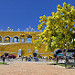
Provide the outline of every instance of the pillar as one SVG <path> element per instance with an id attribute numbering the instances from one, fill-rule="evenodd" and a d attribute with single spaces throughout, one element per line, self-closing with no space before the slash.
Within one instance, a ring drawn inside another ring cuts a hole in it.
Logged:
<path id="1" fill-rule="evenodd" d="M 19 38 L 19 43 L 21 43 L 21 38 Z"/>
<path id="2" fill-rule="evenodd" d="M 27 37 L 25 37 L 25 43 L 27 43 Z"/>
<path id="3" fill-rule="evenodd" d="M 34 43 L 34 36 L 32 39 L 32 43 Z"/>
<path id="4" fill-rule="evenodd" d="M 2 38 L 2 42 L 4 42 L 4 38 Z"/>
<path id="5" fill-rule="evenodd" d="M 12 43 L 12 39 L 13 41 L 12 37 L 10 42 Z"/>

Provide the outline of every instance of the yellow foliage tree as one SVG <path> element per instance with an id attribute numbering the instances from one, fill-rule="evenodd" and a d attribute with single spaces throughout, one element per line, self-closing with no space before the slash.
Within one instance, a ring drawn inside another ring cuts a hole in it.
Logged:
<path id="1" fill-rule="evenodd" d="M 72 37 L 73 39 L 72 35 L 73 35 L 72 31 L 74 30 L 75 18 L 75 7 L 70 5 L 70 4 L 67 5 L 64 1 L 63 6 L 63 7 L 59 5 L 57 7 L 57 12 L 55 13 L 56 12 L 52 12 L 52 16 L 45 16 L 45 15 L 38 17 L 41 19 L 39 20 L 40 24 L 39 23 L 38 28 L 39 30 L 43 30 L 43 32 L 39 35 L 40 37 L 39 36 L 40 42 L 42 39 L 42 43 L 43 41 L 46 45 L 46 50 L 53 50 L 57 48 L 59 48 L 63 51 L 63 49 L 66 48 L 66 52 L 65 53 L 63 52 L 64 53 L 64 56 L 69 48 L 73 48 L 71 41 L 72 43 Z M 40 43 L 38 42 L 37 42 L 38 44 Z M 44 31 L 43 29 L 44 27 Z"/>

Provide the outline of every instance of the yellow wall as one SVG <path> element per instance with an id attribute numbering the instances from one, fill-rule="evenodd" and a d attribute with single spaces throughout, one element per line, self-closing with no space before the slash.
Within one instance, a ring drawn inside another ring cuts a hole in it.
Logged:
<path id="1" fill-rule="evenodd" d="M 33 54 L 35 51 L 35 46 L 37 46 L 33 43 L 20 43 L 16 44 L 4 45 L 0 46 L 0 51 L 5 51 L 12 52 L 16 52 L 14 55 L 18 56 L 18 50 L 21 49 L 22 51 L 22 56 L 26 56 L 33 55 Z M 41 47 L 41 48 L 38 49 L 38 53 L 42 53 L 46 53 L 45 49 L 45 45 L 43 43 Z M 28 54 L 27 49 L 31 49 L 31 52 L 29 53 Z M 43 56 L 49 56 L 50 54 L 45 55 L 43 54 Z M 0 55 L 4 53 L 0 52 Z M 48 52 L 49 52 L 49 51 L 48 50 Z"/>
<path id="2" fill-rule="evenodd" d="M 7 35 L 8 35 L 12 38 L 14 36 L 18 36 L 19 38 L 21 34 L 25 34 L 25 37 L 29 36 L 27 35 L 32 35 L 32 37 L 38 37 L 38 34 L 42 33 L 40 32 L 22 32 L 14 31 L 10 32 L 4 31 L 0 31 L 0 36 L 4 37 L 3 38 Z"/>
<path id="3" fill-rule="evenodd" d="M 35 53 L 35 47 L 36 45 L 34 43 L 16 43 L 12 44 L 12 43 L 9 45 L 4 45 L 0 46 L 0 51 L 6 51 L 11 52 L 15 52 L 17 53 L 13 55 L 19 56 L 18 55 L 18 50 L 21 49 L 22 51 L 22 55 L 25 56 L 29 56 L 31 54 L 32 55 L 34 51 Z M 23 38 L 25 39 L 25 42 L 26 42 L 26 39 L 28 39 L 24 37 L 26 37 L 29 35 L 33 36 L 32 37 L 32 42 L 33 40 L 33 39 L 37 39 L 39 36 L 38 35 L 42 32 L 23 32 L 19 31 L 21 32 L 15 31 L 0 31 L 0 37 L 1 35 L 3 39 L 5 36 L 10 36 L 11 38 L 11 42 L 13 37 L 14 36 L 18 36 L 20 38 L 19 41 L 21 42 L 22 37 Z M 38 49 L 38 53 L 47 53 L 45 51 L 45 46 L 46 45 L 42 44 L 41 48 Z M 31 52 L 29 53 L 28 54 L 27 49 L 31 49 Z M 48 56 L 51 54 L 47 54 L 45 55 L 43 54 L 43 56 Z M 0 52 L 0 55 L 4 53 Z M 22 36 L 23 35 L 25 36 Z M 48 52 L 49 52 L 49 51 L 48 50 Z M 33 38 L 33 37 L 34 37 L 34 38 Z"/>

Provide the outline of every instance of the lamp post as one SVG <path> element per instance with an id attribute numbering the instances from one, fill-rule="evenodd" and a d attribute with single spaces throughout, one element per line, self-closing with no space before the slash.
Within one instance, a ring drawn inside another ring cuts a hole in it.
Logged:
<path id="1" fill-rule="evenodd" d="M 74 46 L 75 40 L 75 30 L 73 30 L 73 45 L 74 51 L 75 49 L 75 44 Z M 75 50 L 74 52 L 74 56 L 73 54 L 74 58 L 74 62 L 75 62 Z"/>

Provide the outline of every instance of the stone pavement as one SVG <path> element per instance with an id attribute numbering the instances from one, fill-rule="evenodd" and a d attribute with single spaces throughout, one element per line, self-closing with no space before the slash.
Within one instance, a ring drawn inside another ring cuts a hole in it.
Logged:
<path id="1" fill-rule="evenodd" d="M 66 69 L 62 67 L 54 65 L 50 65 L 50 62 L 44 62 L 46 61 L 42 62 L 33 62 L 35 61 L 29 62 L 23 61 L 23 62 L 19 60 L 14 59 L 16 60 L 11 59 L 11 61 L 7 61 L 9 62 L 5 61 L 9 64 L 5 65 L 0 65 L 0 75 L 75 75 L 75 68 L 70 69 Z"/>

